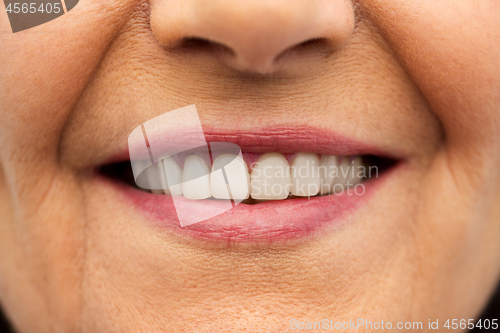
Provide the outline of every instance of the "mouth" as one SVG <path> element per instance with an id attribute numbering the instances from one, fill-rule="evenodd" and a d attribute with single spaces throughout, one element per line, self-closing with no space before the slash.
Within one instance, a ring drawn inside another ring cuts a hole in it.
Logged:
<path id="1" fill-rule="evenodd" d="M 308 127 L 275 127 L 268 129 L 260 129 L 252 132 L 224 131 L 204 128 L 204 135 L 209 149 L 207 154 L 197 149 L 159 158 L 138 177 L 134 177 L 133 165 L 128 150 L 123 150 L 96 169 L 96 177 L 123 195 L 124 200 L 131 204 L 155 226 L 182 235 L 201 240 L 230 243 L 282 242 L 309 237 L 341 224 L 360 207 L 372 198 L 388 177 L 403 164 L 404 159 L 401 154 L 390 152 L 337 135 L 329 131 Z M 215 148 L 221 143 L 229 143 L 240 149 L 229 152 L 219 151 Z"/>

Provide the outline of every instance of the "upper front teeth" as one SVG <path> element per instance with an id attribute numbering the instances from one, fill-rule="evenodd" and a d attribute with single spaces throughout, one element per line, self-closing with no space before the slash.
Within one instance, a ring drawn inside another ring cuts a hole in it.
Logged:
<path id="1" fill-rule="evenodd" d="M 216 158 L 213 163 L 210 181 L 210 187 L 212 196 L 217 199 L 223 199 L 244 200 L 248 198 L 250 194 L 250 179 L 247 165 L 246 164 L 241 157 L 231 154 L 223 154 Z"/>
<path id="2" fill-rule="evenodd" d="M 358 184 L 363 180 L 362 173 L 358 172 L 363 166 L 361 157 L 341 157 L 326 155 L 320 157 L 316 154 L 310 153 L 297 153 L 292 161 L 291 166 L 283 155 L 278 153 L 265 153 L 255 164 L 250 175 L 247 165 L 241 156 L 230 154 L 223 154 L 214 159 L 211 171 L 201 156 L 195 155 L 189 155 L 185 160 L 182 170 L 171 156 L 165 157 L 144 171 L 147 183 L 153 193 L 163 193 L 175 196 L 183 196 L 187 199 L 195 200 L 213 197 L 217 199 L 230 199 L 240 201 L 250 198 L 261 200 L 280 200 L 285 199 L 290 195 L 306 197 L 337 192 L 341 189 Z"/>
<path id="3" fill-rule="evenodd" d="M 314 196 L 318 194 L 320 187 L 319 163 L 320 164 L 317 154 L 307 153 L 298 153 L 294 159 L 291 168 L 291 174 L 292 184 L 291 193 L 296 196 Z"/>
<path id="4" fill-rule="evenodd" d="M 253 199 L 274 200 L 286 199 L 290 193 L 290 189 L 292 185 L 290 175 L 290 168 L 287 161 L 283 155 L 276 153 L 267 153 L 260 157 L 256 165 L 253 169 L 251 175 L 251 195 Z"/>
<path id="5" fill-rule="evenodd" d="M 182 183 L 182 178 L 183 172 L 181 168 L 177 164 L 171 156 L 165 158 L 160 161 L 164 175 L 167 179 L 168 186 L 164 190 L 164 194 L 169 194 L 173 196 L 183 196 Z"/>
<path id="6" fill-rule="evenodd" d="M 205 163 L 202 158 L 196 155 L 191 155 L 186 158 L 184 168 L 182 175 L 182 191 L 185 198 L 194 200 L 197 199 L 205 199 L 211 197 L 210 184 L 210 172 L 208 167 Z"/>

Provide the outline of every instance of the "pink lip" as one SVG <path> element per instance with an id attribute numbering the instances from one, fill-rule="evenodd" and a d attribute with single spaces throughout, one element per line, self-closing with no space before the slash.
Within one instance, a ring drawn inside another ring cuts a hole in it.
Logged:
<path id="1" fill-rule="evenodd" d="M 397 167 L 386 172 L 376 179 L 371 179 L 363 183 L 364 194 L 356 193 L 352 189 L 340 195 L 332 195 L 309 198 L 300 198 L 276 201 L 262 202 L 254 205 L 242 204 L 237 205 L 232 209 L 202 222 L 183 227 L 179 223 L 172 197 L 165 195 L 157 195 L 142 191 L 120 182 L 114 182 L 104 177 L 100 177 L 106 184 L 111 185 L 124 195 L 125 200 L 130 202 L 144 214 L 156 226 L 198 239 L 232 243 L 259 242 L 278 242 L 306 237 L 330 226 L 339 225 L 363 203 L 367 202 Z M 402 153 L 389 152 L 333 134 L 329 131 L 308 127 L 274 127 L 270 129 L 262 129 L 249 133 L 234 131 L 222 131 L 204 130 L 206 142 L 231 142 L 239 145 L 243 153 L 279 152 L 284 153 L 307 152 L 335 155 L 375 155 L 396 158 Z M 213 200 L 192 201 L 183 199 L 186 205 L 207 206 L 203 209 L 216 208 L 220 202 Z M 115 162 L 129 159 L 128 151 L 124 150 L 108 161 Z"/>
<path id="2" fill-rule="evenodd" d="M 387 151 L 379 148 L 372 144 L 360 142 L 324 129 L 308 126 L 274 126 L 271 128 L 263 128 L 252 130 L 252 132 L 237 130 L 225 130 L 204 127 L 203 130 L 206 142 L 229 142 L 237 144 L 244 153 L 257 153 L 274 152 L 287 153 L 308 152 L 340 156 L 357 155 L 374 155 L 396 159 L 403 159 L 405 155 L 402 151 Z M 128 160 L 130 159 L 128 147 L 123 147 L 120 151 L 102 164 L 108 164 Z M 170 136 L 174 141 L 177 137 L 183 136 L 185 138 L 189 136 L 184 130 L 183 135 L 179 133 L 171 133 Z M 181 144 L 187 144 L 188 139 L 184 139 Z"/>
<path id="3" fill-rule="evenodd" d="M 124 194 L 125 200 L 130 202 L 144 214 L 155 226 L 197 239 L 231 243 L 249 243 L 260 242 L 269 243 L 284 242 L 309 236 L 321 231 L 328 227 L 339 225 L 363 203 L 367 202 L 374 194 L 386 177 L 385 173 L 381 178 L 365 182 L 365 194 L 357 195 L 351 190 L 345 192 L 341 195 L 332 195 L 317 197 L 264 202 L 253 205 L 241 204 L 222 214 L 201 222 L 184 227 L 180 226 L 175 210 L 172 198 L 166 195 L 156 195 L 141 191 L 122 183 L 112 182 L 103 176 L 102 180 Z"/>

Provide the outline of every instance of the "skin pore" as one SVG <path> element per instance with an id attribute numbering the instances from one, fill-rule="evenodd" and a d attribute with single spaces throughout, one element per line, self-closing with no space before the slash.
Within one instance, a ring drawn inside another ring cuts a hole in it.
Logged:
<path id="1" fill-rule="evenodd" d="M 0 303 L 19 332 L 58 332 L 287 331 L 291 320 L 312 321 L 325 318 L 340 321 L 361 318 L 394 322 L 439 320 L 476 318 L 496 285 L 500 274 L 500 65 L 500 2 L 493 0 L 365 0 L 269 1 L 261 0 L 111 1 L 81 0 L 77 7 L 57 20 L 12 35 L 3 2 L 0 6 L 0 267 Z M 347 218 L 345 225 L 292 243 L 232 245 L 204 243 L 155 228 L 114 190 L 97 179 L 93 170 L 126 146 L 127 136 L 137 126 L 159 114 L 195 103 L 203 126 L 222 129 L 306 125 L 325 129 L 400 154 L 403 165 L 393 172 L 369 202 Z M 183 39 L 194 37 L 210 40 L 224 47 L 207 47 L 206 43 L 182 44 Z M 319 37 L 321 42 L 293 47 Z"/>

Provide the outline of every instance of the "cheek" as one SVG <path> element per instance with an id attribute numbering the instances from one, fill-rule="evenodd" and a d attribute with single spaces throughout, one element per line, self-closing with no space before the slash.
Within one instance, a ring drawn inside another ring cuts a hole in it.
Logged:
<path id="1" fill-rule="evenodd" d="M 457 305 L 467 298 L 471 307 L 476 303 L 478 308 L 492 286 L 498 273 L 500 258 L 497 254 L 500 250 L 498 243 L 500 225 L 497 213 L 488 212 L 487 207 L 500 199 L 499 191 L 500 175 L 498 169 L 500 158 L 500 68 L 499 64 L 500 54 L 500 3 L 496 1 L 465 1 L 426 0 L 415 2 L 361 0 L 364 16 L 389 44 L 415 84 L 419 87 L 434 113 L 442 124 L 445 136 L 441 151 L 436 155 L 425 180 L 421 183 L 422 199 L 415 226 L 416 248 L 414 252 L 426 281 L 440 281 L 441 286 L 438 290 L 446 290 L 450 299 L 460 296 L 454 301 Z M 484 272 L 484 277 L 479 278 L 478 271 Z"/>
<path id="2" fill-rule="evenodd" d="M 9 147 L 23 147 L 24 156 L 40 156 L 41 149 L 46 152 L 44 159 L 55 158 L 58 138 L 65 122 L 81 92 L 92 74 L 109 44 L 121 27 L 121 23 L 127 20 L 132 10 L 132 5 L 137 2 L 130 0 L 116 1 L 112 6 L 88 0 L 66 15 L 22 33 L 0 33 L 0 88 L 0 115 L 3 119 L 0 123 L 0 141 L 5 142 L 0 149 L 0 159 L 9 160 Z M 6 12 L 0 10 L 0 31 L 11 32 Z"/>
<path id="3" fill-rule="evenodd" d="M 1 284 L 10 288 L 4 288 L 0 285 L 0 296 L 16 323 L 24 323 L 22 331 L 36 331 L 50 320 L 49 312 L 60 314 L 60 322 L 75 323 L 78 310 L 82 247 L 81 231 L 83 211 L 80 198 L 75 195 L 79 189 L 73 175 L 58 164 L 57 151 L 60 132 L 78 97 L 113 37 L 120 27 L 118 19 L 126 19 L 128 7 L 115 3 L 120 9 L 112 11 L 105 5 L 88 6 L 89 1 L 81 1 L 86 2 L 62 17 L 24 32 L 12 34 L 3 2 L 0 6 L 0 113 L 0 220 L 0 268 Z M 54 295 L 61 295 L 61 299 L 55 299 Z M 64 331 L 75 331 L 71 327 Z"/>
<path id="4" fill-rule="evenodd" d="M 500 24 L 498 20 L 500 13 L 500 3 L 496 1 L 462 1 L 428 0 L 413 2 L 367 0 L 362 2 L 368 19 L 380 30 L 395 52 L 414 81 L 420 88 L 444 126 L 450 148 L 455 146 L 465 149 L 477 147 L 494 137 L 498 145 L 498 129 L 493 125 L 500 117 L 499 109 L 500 105 L 500 67 L 497 62 L 500 57 Z"/>

